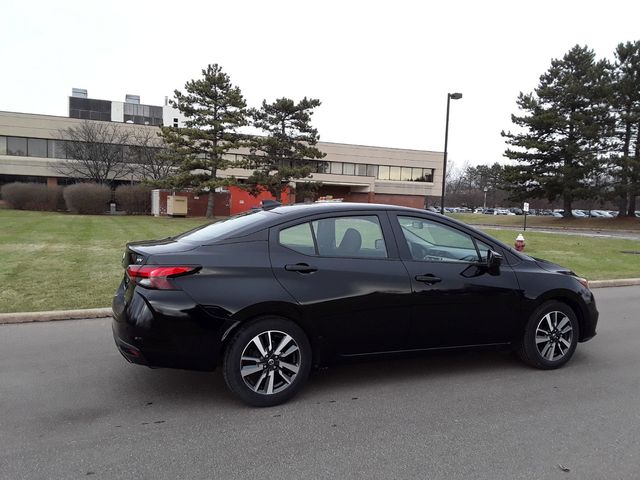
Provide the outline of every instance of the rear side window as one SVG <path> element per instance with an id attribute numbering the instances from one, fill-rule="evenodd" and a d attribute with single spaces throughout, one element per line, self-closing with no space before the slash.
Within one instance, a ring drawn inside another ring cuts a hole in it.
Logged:
<path id="1" fill-rule="evenodd" d="M 279 243 L 284 246 L 300 253 L 308 255 L 316 255 L 316 251 L 310 223 L 303 223 L 305 224 L 298 225 L 284 229 L 279 232 Z"/>
<path id="2" fill-rule="evenodd" d="M 278 240 L 281 245 L 303 254 L 330 257 L 365 258 L 387 258 L 387 251 L 381 227 L 377 215 L 359 216 L 326 218 L 286 228 L 279 232 Z"/>

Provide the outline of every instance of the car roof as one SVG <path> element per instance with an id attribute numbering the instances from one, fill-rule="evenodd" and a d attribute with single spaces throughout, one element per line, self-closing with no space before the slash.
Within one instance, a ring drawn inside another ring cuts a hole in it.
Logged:
<path id="1" fill-rule="evenodd" d="M 270 209 L 268 211 L 285 217 L 296 218 L 317 214 L 328 213 L 354 211 L 368 211 L 391 210 L 403 211 L 408 212 L 434 214 L 427 210 L 401 206 L 385 204 L 348 202 L 318 202 L 316 203 L 309 203 L 285 205 Z"/>

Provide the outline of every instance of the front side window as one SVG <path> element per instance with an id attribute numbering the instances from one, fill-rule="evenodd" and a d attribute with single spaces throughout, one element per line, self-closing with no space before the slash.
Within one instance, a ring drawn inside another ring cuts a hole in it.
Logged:
<path id="1" fill-rule="evenodd" d="M 381 227 L 377 216 L 371 215 L 369 216 L 356 216 L 329 218 L 313 221 L 312 225 L 317 243 L 319 256 L 362 258 L 387 258 L 387 251 Z"/>
<path id="2" fill-rule="evenodd" d="M 430 220 L 414 217 L 399 216 L 398 220 L 413 260 L 424 261 L 451 262 L 478 262 L 479 258 L 473 238 L 469 235 L 455 229 Z"/>

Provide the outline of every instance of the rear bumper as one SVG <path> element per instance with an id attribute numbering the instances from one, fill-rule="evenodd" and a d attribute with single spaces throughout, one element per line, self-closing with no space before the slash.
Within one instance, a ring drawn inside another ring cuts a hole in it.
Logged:
<path id="1" fill-rule="evenodd" d="M 125 359 L 131 363 L 153 367 L 179 368 L 193 370 L 214 370 L 219 360 L 222 346 L 221 337 L 227 323 L 224 319 L 214 317 L 192 301 L 183 291 L 170 291 L 148 290 L 138 286 L 129 285 L 126 289 L 123 282 L 112 301 L 113 316 L 112 329 L 116 346 Z"/>

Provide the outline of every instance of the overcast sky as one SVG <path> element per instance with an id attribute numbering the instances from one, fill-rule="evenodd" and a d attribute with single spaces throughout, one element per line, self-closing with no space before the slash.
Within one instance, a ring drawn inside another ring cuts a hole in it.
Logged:
<path id="1" fill-rule="evenodd" d="M 449 158 L 458 165 L 488 163 L 502 160 L 505 147 L 499 131 L 510 128 L 510 115 L 515 112 L 515 100 L 519 91 L 531 91 L 553 58 L 560 57 L 575 44 L 588 44 L 600 57 L 611 57 L 617 43 L 640 39 L 640 1 L 467 1 L 445 2 L 365 1 L 170 1 L 53 1 L 3 0 L 0 34 L 0 110 L 61 115 L 68 115 L 67 99 L 73 86 L 88 89 L 89 97 L 123 101 L 126 93 L 140 94 L 142 103 L 159 105 L 187 80 L 198 76 L 207 63 L 219 63 L 241 89 L 250 105 L 257 105 L 264 99 L 314 97 L 323 101 L 313 118 L 323 141 L 443 151 L 447 92 L 463 92 L 464 98 L 451 104 Z"/>

